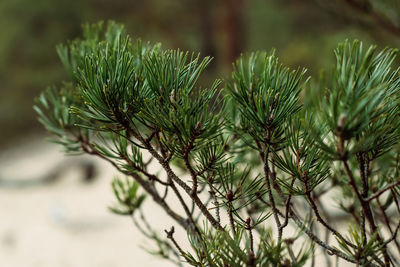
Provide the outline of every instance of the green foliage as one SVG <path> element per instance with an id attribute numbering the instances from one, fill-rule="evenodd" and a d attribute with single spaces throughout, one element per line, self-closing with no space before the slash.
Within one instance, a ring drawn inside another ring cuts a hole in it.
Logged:
<path id="1" fill-rule="evenodd" d="M 197 266 L 304 266 L 315 260 L 314 246 L 318 245 L 326 256 L 335 255 L 338 259 L 359 265 L 382 266 L 396 265 L 397 259 L 392 250 L 400 247 L 396 238 L 400 227 L 397 219 L 399 215 L 400 156 L 399 141 L 400 112 L 399 107 L 400 85 L 398 70 L 393 67 L 397 51 L 389 48 L 378 53 L 373 46 L 365 50 L 359 41 L 341 43 L 335 51 L 337 63 L 330 74 L 317 83 L 308 83 L 304 69 L 291 70 L 279 63 L 275 53 L 255 53 L 239 58 L 234 67 L 232 77 L 221 91 L 219 79 L 206 88 L 198 85 L 201 75 L 210 62 L 210 58 L 177 50 L 163 50 L 160 45 L 143 44 L 140 40 L 133 43 L 120 25 L 110 22 L 104 31 L 102 23 L 84 27 L 84 39 L 72 41 L 68 46 L 58 46 L 58 52 L 72 80 L 60 89 L 48 89 L 38 99 L 35 109 L 44 125 L 69 152 L 83 152 L 103 158 L 126 176 L 126 180 L 114 179 L 112 186 L 118 205 L 109 209 L 118 214 L 130 215 L 138 229 L 157 246 L 147 251 L 182 265 L 182 261 Z M 147 221 L 142 204 L 147 194 L 187 233 L 191 248 L 181 247 L 173 226 L 164 239 L 154 228 L 154 222 Z M 334 192 L 350 226 L 355 225 L 347 236 L 337 229 L 327 208 L 331 196 L 327 192 Z M 320 227 L 337 238 L 338 248 L 320 235 Z M 286 230 L 289 225 L 298 230 L 295 235 Z M 382 231 L 390 232 L 390 238 L 383 239 Z M 169 194 L 174 194 L 176 201 L 172 203 Z M 149 163 L 159 164 L 156 170 Z"/>
<path id="2" fill-rule="evenodd" d="M 146 83 L 145 87 L 150 93 L 151 97 L 144 100 L 143 105 L 138 115 L 139 121 L 146 125 L 152 125 L 151 128 L 156 129 L 160 129 L 163 133 L 164 137 L 161 141 L 164 146 L 170 151 L 183 158 L 185 152 L 185 148 L 189 143 L 196 150 L 210 141 L 216 138 L 221 134 L 222 126 L 222 112 L 216 110 L 218 103 L 218 93 L 217 88 L 220 82 L 216 81 L 210 89 L 196 88 L 196 84 L 198 80 L 199 76 L 210 62 L 210 58 L 207 57 L 201 60 L 197 54 L 197 56 L 179 51 L 168 50 L 153 54 L 145 60 L 146 78 Z"/>
<path id="3" fill-rule="evenodd" d="M 322 183 L 329 177 L 330 173 L 329 163 L 324 159 L 323 154 L 319 148 L 313 143 L 312 137 L 307 129 L 303 126 L 301 121 L 297 118 L 288 124 L 285 130 L 285 136 L 287 136 L 286 147 L 282 149 L 280 153 L 274 151 L 273 163 L 281 170 L 290 176 L 279 180 L 283 187 L 287 190 L 289 194 L 294 194 L 298 195 L 304 194 L 308 191 L 312 191 L 317 186 Z M 307 125 L 311 125 L 310 121 Z M 293 182 L 291 180 L 295 178 Z"/>
<path id="4" fill-rule="evenodd" d="M 228 88 L 229 94 L 233 99 L 235 107 L 239 108 L 240 115 L 238 132 L 246 133 L 253 137 L 255 141 L 262 142 L 266 140 L 270 143 L 280 144 L 281 140 L 283 127 L 288 119 L 300 109 L 299 100 L 299 95 L 304 85 L 300 83 L 306 71 L 300 69 L 293 71 L 279 63 L 274 51 L 270 53 L 253 53 L 247 58 L 241 58 L 236 62 L 232 76 L 232 82 L 228 84 Z"/>
<path id="5" fill-rule="evenodd" d="M 33 107 L 39 116 L 39 120 L 46 128 L 50 132 L 56 136 L 53 141 L 64 146 L 65 150 L 68 152 L 78 152 L 80 148 L 79 140 L 75 138 L 77 134 L 85 135 L 89 134 L 86 130 L 77 128 L 75 125 L 80 120 L 70 113 L 70 106 L 80 105 L 78 97 L 74 93 L 71 87 L 71 84 L 67 84 L 59 90 L 53 88 L 49 88 L 41 93 L 40 97 L 36 100 L 37 104 Z M 46 114 L 43 112 L 47 111 L 51 111 Z"/>
<path id="6" fill-rule="evenodd" d="M 131 179 L 127 178 L 124 180 L 115 177 L 111 184 L 114 194 L 118 202 L 118 207 L 108 207 L 112 212 L 121 215 L 130 215 L 136 210 L 140 208 L 147 195 L 138 193 L 139 186 L 138 182 L 134 181 Z"/>
<path id="7" fill-rule="evenodd" d="M 370 47 L 364 52 L 362 43 L 356 41 L 352 43 L 346 42 L 339 45 L 335 52 L 337 63 L 336 67 L 333 71 L 330 85 L 326 87 L 325 97 L 319 100 L 319 122 L 328 124 L 324 127 L 319 127 L 317 135 L 322 136 L 326 139 L 316 139 L 321 148 L 333 157 L 338 157 L 336 150 L 337 139 L 348 140 L 346 151 L 352 154 L 360 152 L 369 153 L 376 157 L 388 151 L 399 139 L 398 123 L 400 83 L 398 69 L 393 70 L 392 65 L 397 52 L 393 49 L 385 49 L 377 54 L 375 45 Z M 328 131 L 325 135 L 321 135 L 321 129 Z M 351 142 L 355 138 L 357 142 Z"/>
<path id="8" fill-rule="evenodd" d="M 349 234 L 353 244 L 355 244 L 354 248 L 348 245 L 342 240 L 338 239 L 339 246 L 345 251 L 351 254 L 355 258 L 359 260 L 362 265 L 368 265 L 369 260 L 367 259 L 370 257 L 374 257 L 381 256 L 381 244 L 377 240 L 377 234 L 373 235 L 370 240 L 366 240 L 364 235 L 361 233 L 354 227 L 349 226 Z"/>
<path id="9" fill-rule="evenodd" d="M 196 237 L 188 236 L 191 244 L 195 250 L 195 256 L 188 252 L 183 255 L 190 264 L 194 266 L 214 266 L 221 267 L 230 266 L 234 267 L 247 266 L 263 266 L 267 267 L 284 266 L 294 266 L 299 267 L 305 265 L 311 251 L 311 249 L 303 248 L 298 251 L 296 256 L 290 248 L 292 240 L 286 240 L 285 244 L 276 244 L 271 230 L 264 231 L 260 233 L 260 241 L 258 245 L 256 254 L 251 253 L 250 237 L 246 232 L 244 228 L 239 229 L 233 237 L 228 232 L 215 232 L 205 226 L 202 232 L 203 237 L 200 241 Z M 290 256 L 287 252 L 289 248 L 295 261 L 290 263 Z M 206 252 L 201 248 L 207 248 Z"/>

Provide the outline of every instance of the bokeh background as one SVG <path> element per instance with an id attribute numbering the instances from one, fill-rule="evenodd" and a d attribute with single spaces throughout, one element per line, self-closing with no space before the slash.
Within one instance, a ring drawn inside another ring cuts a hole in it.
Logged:
<path id="1" fill-rule="evenodd" d="M 283 63 L 292 67 L 302 66 L 309 69 L 309 74 L 317 79 L 321 70 L 330 66 L 334 60 L 333 50 L 339 41 L 358 39 L 368 44 L 376 44 L 381 48 L 386 46 L 400 47 L 400 1 L 396 0 L 79 0 L 0 0 L 0 215 L 0 266 L 164 266 L 137 248 L 142 239 L 136 232 L 129 232 L 132 227 L 127 220 L 114 219 L 105 208 L 112 200 L 109 182 L 113 171 L 87 158 L 65 159 L 58 147 L 44 142 L 45 132 L 37 120 L 32 107 L 35 97 L 47 86 L 58 85 L 68 78 L 55 52 L 55 45 L 79 37 L 82 23 L 112 20 L 123 23 L 132 37 L 152 42 L 161 42 L 165 48 L 179 48 L 183 50 L 198 51 L 215 59 L 206 73 L 206 81 L 221 77 L 229 80 L 232 62 L 243 52 L 276 48 L 278 56 Z M 146 264 L 138 265 L 132 254 L 147 259 Z"/>
<path id="2" fill-rule="evenodd" d="M 355 38 L 382 46 L 398 47 L 400 31 L 397 27 L 400 20 L 398 15 L 399 5 L 397 0 L 376 0 L 367 5 L 365 0 L 120 0 L 0 0 L 0 7 L 0 125 L 0 147 L 15 146 L 15 141 L 35 133 L 44 133 L 32 110 L 33 100 L 45 86 L 58 84 L 67 77 L 57 57 L 55 45 L 80 36 L 82 23 L 113 19 L 124 24 L 132 37 L 155 42 L 162 42 L 164 47 L 198 51 L 205 55 L 211 55 L 216 59 L 207 74 L 212 77 L 229 77 L 231 64 L 241 52 L 276 48 L 282 62 L 293 67 L 302 66 L 307 67 L 312 75 L 317 75 L 320 69 L 331 64 L 334 58 L 332 50 L 339 41 Z"/>

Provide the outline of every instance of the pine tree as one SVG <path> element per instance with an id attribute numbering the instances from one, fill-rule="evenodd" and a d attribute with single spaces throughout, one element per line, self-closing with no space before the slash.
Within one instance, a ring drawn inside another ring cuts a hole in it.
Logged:
<path id="1" fill-rule="evenodd" d="M 242 55 L 234 64 L 232 78 L 223 83 L 218 79 L 208 87 L 199 87 L 198 80 L 212 59 L 197 54 L 175 50 L 163 50 L 161 45 L 132 41 L 121 25 L 110 21 L 105 28 L 102 23 L 84 26 L 83 38 L 57 47 L 57 51 L 71 79 L 59 88 L 51 87 L 42 93 L 34 106 L 40 121 L 69 154 L 84 153 L 100 157 L 114 166 L 124 176 L 111 181 L 118 205 L 110 208 L 114 213 L 131 217 L 145 236 L 154 241 L 158 248 L 154 253 L 181 265 L 185 262 L 194 266 L 303 266 L 314 263 L 317 248 L 331 261 L 331 256 L 358 266 L 398 266 L 400 249 L 398 234 L 400 226 L 400 150 L 399 69 L 394 67 L 397 50 L 388 48 L 379 52 L 375 46 L 364 48 L 360 41 L 340 43 L 335 51 L 337 65 L 316 81 L 306 77 L 306 69 L 290 69 L 280 64 L 274 51 Z M 158 233 L 146 218 L 141 205 L 149 195 L 177 224 L 173 226 L 166 225 L 165 233 Z M 328 206 L 340 206 L 346 217 L 347 231 L 337 227 L 327 211 Z M 182 227 L 187 233 L 191 248 L 182 247 L 174 236 L 175 227 Z M 158 164 L 164 175 L 148 169 L 151 160 Z M 175 195 L 180 208 L 168 201 L 167 194 Z M 338 203 L 323 201 L 332 191 Z M 337 241 L 325 239 L 318 229 L 322 229 Z M 287 230 L 289 225 L 297 230 L 296 235 Z"/>

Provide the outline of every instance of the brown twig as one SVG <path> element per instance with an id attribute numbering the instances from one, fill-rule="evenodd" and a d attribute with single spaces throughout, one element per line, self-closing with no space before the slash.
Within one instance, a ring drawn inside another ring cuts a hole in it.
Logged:
<path id="1" fill-rule="evenodd" d="M 212 182 L 210 182 L 210 192 L 209 190 L 210 195 L 213 200 L 213 203 L 216 210 L 216 218 L 219 223 L 220 221 L 220 214 L 219 203 L 214 189 L 212 185 Z"/>
<path id="2" fill-rule="evenodd" d="M 314 213 L 317 218 L 318 223 L 319 222 L 327 229 L 333 234 L 338 237 L 342 240 L 348 245 L 354 248 L 356 248 L 357 247 L 346 239 L 335 229 L 328 224 L 321 216 L 318 208 L 311 195 L 311 191 L 309 189 L 308 185 L 308 181 L 306 177 L 303 178 L 305 179 L 304 181 L 305 185 L 306 193 L 305 193 L 308 200 Z"/>
<path id="3" fill-rule="evenodd" d="M 233 194 L 232 190 L 229 190 L 226 195 L 226 198 L 228 202 L 228 212 L 229 220 L 231 227 L 232 230 L 234 235 L 236 235 L 236 231 L 234 222 L 233 213 L 233 207 L 232 202 L 234 198 L 234 194 Z"/>
<path id="4" fill-rule="evenodd" d="M 367 202 L 373 201 L 372 200 L 377 198 L 388 190 L 389 190 L 399 185 L 400 185 L 400 179 L 399 181 L 389 184 L 388 186 L 378 191 L 369 197 L 364 200 Z"/>
<path id="5" fill-rule="evenodd" d="M 168 254 L 163 253 L 162 251 L 160 252 L 162 256 L 164 256 L 168 258 L 180 266 L 181 266 L 180 261 L 181 261 L 180 256 L 178 252 L 175 247 L 171 246 L 168 242 L 164 240 L 160 240 L 159 239 L 155 233 L 155 232 L 151 227 L 149 223 L 146 219 L 142 211 L 140 210 L 139 209 L 140 215 L 140 219 L 141 217 L 142 222 L 146 228 L 145 230 L 136 219 L 133 213 L 132 216 L 132 220 L 135 225 L 143 235 L 150 239 L 154 239 L 158 240 L 163 244 L 169 248 L 177 259 L 178 260 L 174 260 L 170 258 L 169 258 Z"/>
<path id="6" fill-rule="evenodd" d="M 169 178 L 170 186 L 174 192 L 184 210 L 187 217 L 199 238 L 201 239 L 202 237 L 199 229 L 193 217 L 193 212 L 190 211 L 181 194 L 174 183 L 171 178 Z"/>
<path id="7" fill-rule="evenodd" d="M 193 195 L 197 194 L 198 183 L 197 174 L 196 172 L 190 164 L 189 155 L 191 151 L 194 147 L 194 143 L 196 139 L 196 137 L 200 134 L 200 130 L 202 125 L 199 121 L 195 127 L 194 132 L 193 132 L 187 145 L 185 146 L 184 151 L 183 158 L 186 166 L 192 178 L 193 183 L 192 186 L 192 190 L 191 194 Z"/>
<path id="8" fill-rule="evenodd" d="M 251 219 L 249 216 L 246 220 L 246 230 L 248 230 L 249 234 L 250 244 L 249 261 L 248 267 L 249 266 L 256 266 L 256 260 L 254 250 L 254 241 L 251 224 Z"/>
<path id="9" fill-rule="evenodd" d="M 268 163 L 269 151 L 269 147 L 268 145 L 265 153 L 261 150 L 260 151 L 260 156 L 264 165 L 264 172 L 266 185 L 267 187 L 269 200 L 271 204 L 273 214 L 278 230 L 278 243 L 280 243 L 282 238 L 282 232 L 281 223 L 278 216 L 278 210 L 276 206 L 274 197 L 272 191 L 271 183 L 270 178 L 270 172 Z M 262 146 L 257 142 L 256 142 L 259 148 L 260 150 Z"/>
<path id="10" fill-rule="evenodd" d="M 293 218 L 294 222 L 306 233 L 313 242 L 323 247 L 332 254 L 333 254 L 349 262 L 356 263 L 357 263 L 357 261 L 338 250 L 330 246 L 321 240 L 308 229 L 302 222 L 296 214 L 295 215 L 293 211 L 291 211 L 291 218 Z"/>
<path id="11" fill-rule="evenodd" d="M 285 212 L 284 221 L 280 227 L 282 232 L 283 232 L 283 230 L 288 224 L 289 218 L 289 214 L 291 202 L 292 195 L 290 194 L 287 198 L 285 206 Z M 296 178 L 294 175 L 291 182 L 291 187 L 292 187 L 296 179 Z"/>
<path id="12" fill-rule="evenodd" d="M 175 230 L 173 225 L 168 232 L 168 230 L 164 230 L 166 234 L 168 239 L 170 239 L 176 248 L 180 253 L 182 256 L 186 254 L 184 252 L 175 239 L 174 236 L 173 237 Z"/>

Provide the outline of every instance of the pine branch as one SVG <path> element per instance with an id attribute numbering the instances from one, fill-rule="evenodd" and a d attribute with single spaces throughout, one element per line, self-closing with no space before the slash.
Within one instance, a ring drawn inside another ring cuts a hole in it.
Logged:
<path id="1" fill-rule="evenodd" d="M 389 48 L 377 53 L 373 45 L 365 51 L 361 42 L 344 42 L 335 49 L 336 63 L 330 78 L 320 82 L 327 92 L 304 93 L 304 106 L 300 97 L 308 80 L 303 81 L 305 70 L 291 70 L 279 63 L 274 51 L 268 53 L 260 52 L 241 56 L 234 65 L 232 77 L 223 90 L 218 89 L 220 81 L 215 81 L 210 88 L 200 88 L 197 83 L 211 59 L 177 50 L 162 50 L 160 45 L 133 43 L 119 24 L 109 23 L 105 31 L 100 24 L 86 26 L 84 38 L 58 48 L 61 59 L 72 79 L 71 83 L 59 89 L 53 88 L 43 92 L 34 108 L 43 124 L 69 153 L 85 153 L 102 158 L 127 177 L 123 180 L 115 178 L 111 184 L 118 206 L 109 207 L 116 214 L 129 215 L 139 230 L 158 245 L 157 255 L 168 258 L 180 266 L 179 258 L 194 266 L 281 266 L 315 264 L 314 244 L 318 245 L 330 265 L 329 255 L 357 265 L 389 266 L 398 264 L 393 248 L 400 250 L 397 240 L 400 224 L 395 227 L 388 209 L 395 207 L 394 216 L 400 214 L 399 174 L 400 106 L 400 69 L 393 68 L 397 51 Z M 151 222 L 146 220 L 140 208 L 147 195 L 187 232 L 190 250 L 180 246 L 174 236 L 174 227 L 165 232 L 170 242 L 159 237 Z M 339 206 L 347 213 L 341 219 L 352 224 L 347 237 L 332 225 L 335 219 L 325 207 L 328 203 L 320 201 L 334 186 L 338 191 Z M 309 237 L 310 249 L 301 249 L 297 255 L 291 246 L 301 233 Z M 162 179 L 148 170 L 153 159 L 167 177 Z M 278 234 L 274 236 L 266 219 L 273 217 Z M 299 230 L 297 236 L 283 230 L 290 224 Z M 313 223 L 313 213 L 325 233 L 324 238 Z M 178 206 L 173 206 L 165 200 L 172 195 L 176 197 Z M 328 239 L 336 235 L 339 247 L 333 247 Z M 226 223 L 219 216 L 223 209 L 228 214 Z M 143 161 L 143 151 L 150 153 L 150 160 Z M 382 239 L 381 230 L 391 233 L 387 239 Z M 141 223 L 133 216 L 138 209 L 141 216 Z M 176 167 L 185 172 L 178 177 Z M 382 214 L 379 230 L 377 214 Z M 185 215 L 177 213 L 181 206 Z M 178 260 L 171 259 L 170 251 Z"/>

